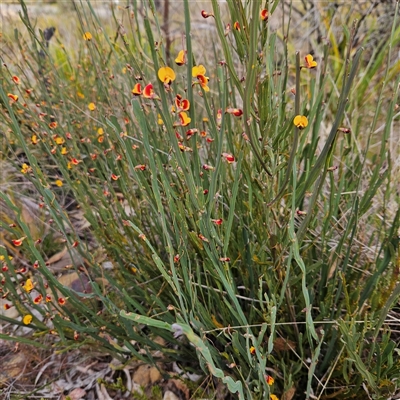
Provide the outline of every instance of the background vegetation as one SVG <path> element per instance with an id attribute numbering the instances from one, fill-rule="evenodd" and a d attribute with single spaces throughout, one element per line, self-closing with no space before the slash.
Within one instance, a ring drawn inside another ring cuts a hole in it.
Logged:
<path id="1" fill-rule="evenodd" d="M 180 4 L 184 17 L 171 18 L 174 3 L 132 2 L 110 6 L 107 22 L 90 2 L 73 3 L 73 34 L 57 24 L 55 32 L 31 18 L 29 6 L 20 1 L 22 27 L 3 35 L 0 99 L 2 135 L 1 232 L 3 331 L 0 338 L 41 347 L 50 342 L 60 352 L 95 349 L 126 364 L 131 359 L 149 363 L 176 361 L 183 372 L 208 374 L 223 381 L 233 395 L 243 399 L 263 399 L 273 394 L 281 398 L 352 398 L 368 394 L 372 399 L 388 398 L 399 391 L 399 195 L 399 125 L 398 94 L 400 78 L 398 4 L 391 2 L 370 5 L 353 2 L 339 9 L 331 2 L 312 5 L 279 1 L 203 3 L 204 13 L 186 0 Z M 306 117 L 307 125 L 295 124 L 297 114 Z M 183 49 L 186 57 L 177 65 L 175 60 Z M 317 65 L 310 64 L 307 54 L 312 53 Z M 268 9 L 268 19 L 259 13 Z"/>

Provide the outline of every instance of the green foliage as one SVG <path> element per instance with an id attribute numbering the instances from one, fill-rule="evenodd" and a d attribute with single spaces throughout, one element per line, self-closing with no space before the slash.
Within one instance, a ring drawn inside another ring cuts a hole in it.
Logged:
<path id="1" fill-rule="evenodd" d="M 131 357 L 155 364 L 157 350 L 167 359 L 186 364 L 189 370 L 201 370 L 222 380 L 240 399 L 263 399 L 271 393 L 282 395 L 294 388 L 298 396 L 334 396 L 337 389 L 343 398 L 351 398 L 365 388 L 374 399 L 393 394 L 399 389 L 398 341 L 391 333 L 386 316 L 398 302 L 399 213 L 395 159 L 399 73 L 393 82 L 399 63 L 391 63 L 392 49 L 400 39 L 395 19 L 390 39 L 366 65 L 362 48 L 353 48 L 354 31 L 345 30 L 342 44 L 316 48 L 317 68 L 306 68 L 303 54 L 291 52 L 291 18 L 276 32 L 260 17 L 261 3 L 228 0 L 226 11 L 214 0 L 207 23 L 215 27 L 214 43 L 203 48 L 192 39 L 189 2 L 184 0 L 186 65 L 178 66 L 168 63 L 162 31 L 153 2 L 143 3 L 143 19 L 134 1 L 131 8 L 112 12 L 115 36 L 108 34 L 88 1 L 75 10 L 81 26 L 77 49 L 47 47 L 32 26 L 25 3 L 21 17 L 29 33 L 25 38 L 16 32 L 16 44 L 26 56 L 21 65 L 1 66 L 2 125 L 7 128 L 2 159 L 30 165 L 25 177 L 45 212 L 42 218 L 57 231 L 70 252 L 77 250 L 85 260 L 84 270 L 90 282 L 90 290 L 76 290 L 61 283 L 45 264 L 52 250 L 42 245 L 24 220 L 9 188 L 0 194 L 15 227 L 2 217 L 3 236 L 9 241 L 24 237 L 21 247 L 0 247 L 4 260 L 2 287 L 8 301 L 23 316 L 33 313 L 33 338 L 57 332 L 59 351 L 90 345 L 121 360 Z M 48 285 L 53 301 L 36 304 L 32 296 L 15 283 L 26 280 L 7 256 L 10 251 L 38 267 L 31 271 L 36 290 L 45 296 Z M 90 229 L 77 230 L 70 217 L 71 207 L 82 210 Z M 188 126 L 182 126 L 176 95 L 189 99 Z M 206 63 L 209 91 L 200 85 L 191 68 Z M 156 77 L 161 66 L 173 67 L 177 78 L 163 83 Z M 152 82 L 155 96 L 135 96 L 130 92 L 138 82 L 142 88 Z M 308 124 L 303 130 L 294 125 L 295 115 L 307 116 Z M 24 73 L 18 86 L 11 79 L 19 67 Z M 279 0 L 270 5 L 270 18 L 280 11 Z M 266 383 L 266 374 L 276 378 L 272 387 Z M 11 339 L 28 343 L 33 340 L 15 336 Z M 7 93 L 18 94 L 18 102 L 12 101 Z M 182 47 L 171 47 L 175 58 Z M 172 346 L 159 345 L 160 336 Z M 230 21 L 231 32 L 226 34 L 226 21 Z M 92 40 L 82 38 L 89 31 Z M 241 30 L 232 28 L 237 20 Z"/>

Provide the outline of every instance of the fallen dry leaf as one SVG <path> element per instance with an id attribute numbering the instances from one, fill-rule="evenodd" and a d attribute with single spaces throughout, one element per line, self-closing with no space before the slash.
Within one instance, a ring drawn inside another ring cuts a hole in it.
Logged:
<path id="1" fill-rule="evenodd" d="M 86 392 L 85 390 L 80 388 L 77 388 L 73 390 L 68 394 L 69 399 L 72 400 L 79 400 L 86 396 Z"/>
<path id="2" fill-rule="evenodd" d="M 8 380 L 16 378 L 22 374 L 26 365 L 27 361 L 26 355 L 21 352 L 16 353 L 10 353 L 6 356 L 2 358 L 2 362 L 0 372 L 0 387 L 4 385 Z"/>
<path id="3" fill-rule="evenodd" d="M 292 349 L 295 349 L 296 345 L 296 343 L 288 339 L 286 339 L 278 337 L 274 341 L 274 350 L 279 352 L 280 351 L 288 351 Z"/>
<path id="4" fill-rule="evenodd" d="M 176 379 L 169 379 L 165 387 L 166 391 L 170 391 L 174 393 L 177 397 L 180 400 L 188 400 L 190 396 L 189 388 L 187 386 L 183 381 Z"/>
<path id="5" fill-rule="evenodd" d="M 133 375 L 132 378 L 133 382 L 140 385 L 141 386 L 145 387 L 158 381 L 161 380 L 161 375 L 157 368 L 149 365 L 140 365 L 136 370 Z"/>
<path id="6" fill-rule="evenodd" d="M 283 394 L 282 400 L 292 400 L 293 396 L 294 397 L 296 390 L 297 389 L 293 386 Z"/>

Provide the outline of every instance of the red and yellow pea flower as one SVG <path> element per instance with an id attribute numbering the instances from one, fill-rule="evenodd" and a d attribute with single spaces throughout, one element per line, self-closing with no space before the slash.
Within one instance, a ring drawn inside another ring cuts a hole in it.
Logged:
<path id="1" fill-rule="evenodd" d="M 35 298 L 34 297 L 33 303 L 37 305 L 41 303 L 43 299 L 43 296 L 44 295 L 40 294 Z"/>
<path id="2" fill-rule="evenodd" d="M 238 21 L 237 21 L 233 24 L 233 28 L 238 31 L 240 32 L 241 28 L 240 30 L 240 25 Z"/>
<path id="3" fill-rule="evenodd" d="M 226 111 L 226 113 L 231 114 L 237 117 L 239 117 L 243 115 L 243 111 L 241 109 L 235 108 L 227 108 Z"/>
<path id="4" fill-rule="evenodd" d="M 187 146 L 183 145 L 183 143 L 179 142 L 178 141 L 178 146 L 181 152 L 193 152 L 193 149 Z"/>
<path id="5" fill-rule="evenodd" d="M 201 64 L 197 66 L 194 66 L 192 69 L 192 76 L 197 78 L 200 75 L 205 75 L 206 71 L 206 68 Z"/>
<path id="6" fill-rule="evenodd" d="M 260 17 L 262 21 L 267 21 L 269 16 L 268 10 L 266 9 L 262 9 L 260 12 Z"/>
<path id="7" fill-rule="evenodd" d="M 64 306 L 66 303 L 66 299 L 62 297 L 58 298 L 58 301 L 59 305 Z"/>
<path id="8" fill-rule="evenodd" d="M 176 78 L 175 72 L 170 67 L 166 66 L 165 67 L 161 67 L 158 71 L 158 77 L 160 80 L 162 82 L 167 85 L 170 85 Z"/>
<path id="9" fill-rule="evenodd" d="M 190 107 L 190 103 L 188 99 L 183 99 L 181 95 L 177 94 L 175 98 L 175 105 L 177 109 L 178 113 L 180 111 L 188 111 Z"/>
<path id="10" fill-rule="evenodd" d="M 212 222 L 216 225 L 222 225 L 223 221 L 223 219 L 219 218 L 221 219 L 211 219 Z"/>
<path id="11" fill-rule="evenodd" d="M 189 139 L 196 133 L 198 132 L 198 129 L 197 129 L 193 128 L 195 129 L 190 129 L 187 131 L 186 132 L 186 138 Z"/>
<path id="12" fill-rule="evenodd" d="M 308 125 L 308 120 L 306 116 L 298 115 L 294 118 L 293 124 L 299 129 L 303 129 L 307 127 Z"/>
<path id="13" fill-rule="evenodd" d="M 235 159 L 233 155 L 229 153 L 224 153 L 226 152 L 222 153 L 222 156 L 225 160 L 226 161 L 230 164 L 235 162 Z"/>
<path id="14" fill-rule="evenodd" d="M 17 247 L 21 246 L 23 242 L 26 238 L 27 237 L 23 237 L 19 239 L 16 239 L 12 240 L 13 245 Z"/>
<path id="15" fill-rule="evenodd" d="M 136 83 L 134 87 L 131 92 L 134 96 L 140 96 L 142 93 L 141 85 L 140 83 Z"/>
<path id="16" fill-rule="evenodd" d="M 175 58 L 175 63 L 179 66 L 186 64 L 186 52 L 185 50 L 181 50 L 181 52 L 180 50 L 176 59 Z"/>
<path id="17" fill-rule="evenodd" d="M 18 95 L 10 93 L 8 93 L 7 96 L 9 99 L 10 97 L 11 103 L 12 104 L 18 101 L 19 98 Z"/>
<path id="18" fill-rule="evenodd" d="M 269 375 L 265 375 L 265 378 L 266 382 L 269 386 L 273 385 L 274 381 L 274 378 L 273 377 Z"/>
<path id="19" fill-rule="evenodd" d="M 19 77 L 14 75 L 13 77 L 12 75 L 12 79 L 15 84 L 19 85 L 21 82 Z"/>
<path id="20" fill-rule="evenodd" d="M 180 126 L 184 127 L 190 124 L 191 120 L 191 119 L 187 114 L 187 113 L 183 111 L 178 114 L 179 118 L 179 123 L 174 123 L 174 126 Z"/>
<path id="21" fill-rule="evenodd" d="M 192 76 L 196 78 L 197 78 L 198 82 L 197 83 L 207 92 L 209 91 L 209 87 L 207 86 L 209 79 L 209 78 L 205 76 L 206 72 L 206 70 L 204 66 L 200 64 L 201 65 L 195 66 L 192 69 Z"/>
<path id="22" fill-rule="evenodd" d="M 207 84 L 208 84 L 209 78 L 203 75 L 199 75 L 197 76 L 198 82 L 205 92 L 208 92 L 210 90 Z"/>
<path id="23" fill-rule="evenodd" d="M 305 56 L 305 60 L 306 64 L 305 67 L 309 69 L 311 69 L 317 67 L 317 62 L 315 61 L 314 60 L 312 55 L 310 54 L 309 54 Z"/>
<path id="24" fill-rule="evenodd" d="M 143 97 L 150 99 L 152 99 L 156 97 L 156 96 L 153 89 L 153 85 L 151 83 L 147 85 L 146 85 L 143 90 Z"/>
<path id="25" fill-rule="evenodd" d="M 75 158 L 72 158 L 71 160 L 71 164 L 74 165 L 78 165 L 81 161 L 82 163 L 82 161 Z"/>

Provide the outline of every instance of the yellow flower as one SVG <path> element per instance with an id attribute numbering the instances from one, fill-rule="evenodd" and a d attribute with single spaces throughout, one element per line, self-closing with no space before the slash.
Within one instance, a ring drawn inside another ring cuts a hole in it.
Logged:
<path id="1" fill-rule="evenodd" d="M 30 166 L 25 163 L 22 164 L 21 173 L 25 174 L 27 173 L 32 171 L 30 170 L 32 170 Z"/>
<path id="2" fill-rule="evenodd" d="M 67 148 L 66 147 L 62 147 L 61 152 L 62 155 L 66 155 L 68 152 Z"/>
<path id="3" fill-rule="evenodd" d="M 38 138 L 36 134 L 33 134 L 31 137 L 31 142 L 34 146 L 35 145 L 38 143 Z"/>
<path id="4" fill-rule="evenodd" d="M 32 315 L 28 314 L 26 315 L 25 315 L 23 319 L 23 323 L 26 325 L 29 325 L 31 322 L 33 318 Z"/>
<path id="5" fill-rule="evenodd" d="M 272 394 L 270 394 L 270 400 L 279 400 L 279 399 L 276 395 Z"/>
<path id="6" fill-rule="evenodd" d="M 158 125 L 163 125 L 164 123 L 162 119 L 160 114 L 158 114 L 158 120 L 157 121 Z"/>
<path id="7" fill-rule="evenodd" d="M 195 77 L 199 77 L 197 76 L 202 75 L 204 76 L 206 72 L 206 70 L 204 66 L 200 64 L 201 65 L 195 66 L 192 69 L 192 76 Z"/>
<path id="8" fill-rule="evenodd" d="M 56 186 L 61 187 L 63 186 L 63 182 L 59 179 L 57 179 L 54 183 Z"/>
<path id="9" fill-rule="evenodd" d="M 61 145 L 64 144 L 65 140 L 61 137 L 59 137 L 59 136 L 55 138 L 55 141 L 57 145 Z"/>
<path id="10" fill-rule="evenodd" d="M 103 135 L 104 133 L 104 132 L 103 128 L 99 127 L 101 128 L 98 128 L 97 133 L 99 135 Z"/>
<path id="11" fill-rule="evenodd" d="M 77 92 L 77 96 L 82 99 L 86 97 L 85 96 L 83 93 L 79 92 Z"/>
<path id="12" fill-rule="evenodd" d="M 315 68 L 317 66 L 317 62 L 313 60 L 313 56 L 311 54 L 307 54 L 309 55 L 305 56 L 306 67 L 309 69 Z"/>
<path id="13" fill-rule="evenodd" d="M 29 293 L 31 292 L 34 287 L 33 283 L 31 279 L 27 279 L 23 287 L 26 292 Z"/>
<path id="14" fill-rule="evenodd" d="M 182 127 L 189 125 L 191 121 L 191 118 L 187 116 L 186 112 L 180 112 L 179 115 L 180 122 L 180 126 L 184 126 Z"/>
<path id="15" fill-rule="evenodd" d="M 90 111 L 94 111 L 96 109 L 96 105 L 92 102 L 90 103 L 89 103 L 88 107 Z"/>
<path id="16" fill-rule="evenodd" d="M 166 84 L 170 84 L 171 82 L 175 80 L 176 76 L 174 71 L 170 67 L 166 66 L 165 67 L 161 67 L 158 72 L 158 76 L 160 80 L 161 81 Z"/>
<path id="17" fill-rule="evenodd" d="M 308 120 L 306 116 L 297 115 L 294 119 L 294 124 L 297 128 L 302 129 L 306 128 L 308 125 Z"/>
<path id="18" fill-rule="evenodd" d="M 184 65 L 186 61 L 186 54 L 184 50 L 180 50 L 182 51 L 179 51 L 177 58 L 175 59 L 175 63 L 179 66 Z"/>
<path id="19" fill-rule="evenodd" d="M 83 36 L 84 40 L 86 41 L 90 41 L 92 40 L 92 36 L 90 32 L 85 32 Z"/>

